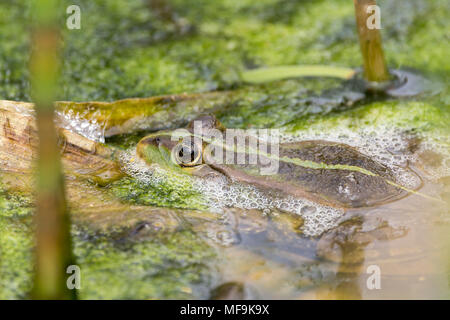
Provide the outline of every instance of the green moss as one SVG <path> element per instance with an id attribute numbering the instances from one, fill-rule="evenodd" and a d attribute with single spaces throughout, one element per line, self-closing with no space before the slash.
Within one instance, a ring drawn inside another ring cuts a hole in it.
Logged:
<path id="1" fill-rule="evenodd" d="M 287 126 L 287 130 L 291 132 L 296 132 L 304 130 L 310 130 L 320 132 L 338 132 L 343 129 L 358 130 L 372 128 L 374 129 L 382 127 L 389 128 L 397 128 L 404 131 L 412 130 L 420 134 L 438 142 L 441 136 L 447 136 L 449 132 L 450 114 L 450 109 L 445 108 L 441 108 L 435 105 L 422 102 L 408 101 L 401 102 L 395 101 L 388 101 L 386 102 L 380 102 L 370 103 L 359 108 L 354 109 L 338 113 L 332 113 L 314 118 L 309 118 L 297 121 Z M 445 140 L 440 142 L 445 144 Z"/>
<path id="2" fill-rule="evenodd" d="M 179 299 L 196 298 L 205 298 L 211 283 L 209 266 L 216 253 L 194 233 L 184 228 L 171 233 L 154 234 L 145 241 L 138 241 L 123 236 L 119 242 L 114 235 L 115 230 L 100 236 L 88 228 L 75 226 L 72 233 L 76 260 L 82 271 L 82 289 L 79 296 L 84 299 L 128 299 L 175 298 Z M 19 194 L 12 194 L 0 189 L 0 299 L 12 299 L 25 298 L 31 289 L 33 236 L 32 217 L 32 208 L 29 197 Z M 126 229 L 124 235 L 131 234 Z"/>
<path id="3" fill-rule="evenodd" d="M 31 250 L 33 245 L 32 230 L 32 220 L 31 222 L 32 209 L 29 198 L 20 194 L 13 195 L 6 192 L 0 184 L 0 299 L 12 299 L 25 298 L 31 287 L 31 273 L 32 269 L 31 260 Z"/>
<path id="4" fill-rule="evenodd" d="M 60 99 L 73 101 L 100 100 L 113 100 L 128 97 L 145 97 L 160 94 L 202 91 L 227 87 L 239 80 L 239 71 L 257 66 L 271 66 L 293 64 L 325 64 L 349 67 L 356 67 L 362 65 L 355 29 L 353 3 L 347 0 L 327 1 L 299 1 L 279 0 L 253 1 L 205 0 L 171 1 L 171 7 L 194 31 L 186 34 L 174 28 L 173 22 L 165 21 L 149 10 L 144 1 L 95 0 L 91 1 L 66 1 L 65 4 L 79 4 L 82 10 L 82 30 L 68 30 L 64 28 L 65 50 Z M 392 67 L 415 67 L 428 74 L 438 74 L 444 81 L 448 72 L 447 53 L 450 49 L 448 41 L 442 41 L 449 24 L 446 14 L 450 8 L 449 2 L 445 0 L 426 1 L 414 0 L 397 3 L 379 0 L 382 11 L 383 36 L 387 59 Z M 0 36 L 3 40 L 0 46 L 0 69 L 5 76 L 0 81 L 0 97 L 8 99 L 29 100 L 27 61 L 28 39 L 26 30 L 29 13 L 27 1 L 1 2 Z M 62 9 L 62 25 L 65 17 Z"/>
<path id="5" fill-rule="evenodd" d="M 0 218 L 0 299 L 12 299 L 25 298 L 31 289 L 31 275 L 32 269 L 31 258 L 32 254 L 31 249 L 33 245 L 32 240 L 31 228 L 30 223 L 25 223 L 9 220 L 4 218 Z"/>
<path id="6" fill-rule="evenodd" d="M 161 176 L 150 183 L 141 182 L 129 177 L 123 179 L 110 185 L 111 192 L 118 198 L 130 204 L 135 204 L 188 209 L 205 209 L 206 207 L 201 195 L 193 186 L 191 180 L 186 176 L 177 175 L 175 180 L 169 178 L 164 174 L 171 174 L 165 171 Z"/>
<path id="7" fill-rule="evenodd" d="M 228 109 L 217 112 L 217 116 L 224 125 L 229 128 L 274 127 L 276 128 L 285 125 L 295 119 L 299 119 L 316 114 L 325 114 L 333 110 L 343 107 L 342 102 L 343 80 L 328 78 L 308 78 L 306 79 L 288 80 L 269 83 L 256 86 L 245 86 L 235 92 L 234 97 L 232 111 Z M 320 96 L 324 98 L 326 103 L 321 105 L 313 103 L 315 98 Z"/>
<path id="8" fill-rule="evenodd" d="M 6 99 L 28 101 L 30 100 L 29 91 L 29 74 L 27 68 L 29 46 L 27 25 L 23 22 L 29 13 L 27 0 L 14 3 L 3 1 L 0 5 L 0 37 L 2 40 L 0 46 L 0 99 Z"/>
<path id="9" fill-rule="evenodd" d="M 4 189 L 2 189 L 0 184 L 0 217 L 5 218 L 21 218 L 29 216 L 31 211 L 32 205 L 29 197 L 19 193 L 15 194 L 11 194 L 7 193 Z"/>
<path id="10" fill-rule="evenodd" d="M 77 257 L 77 262 L 81 268 L 82 288 L 79 293 L 82 299 L 183 299 L 205 298 L 211 283 L 210 272 L 211 262 L 215 255 L 214 250 L 204 243 L 200 238 L 190 231 L 185 230 L 170 234 L 153 237 L 149 240 L 144 242 L 120 244 L 112 241 L 107 237 L 98 237 L 89 241 L 78 239 L 84 236 L 81 232 L 77 237 L 75 243 L 75 253 Z"/>

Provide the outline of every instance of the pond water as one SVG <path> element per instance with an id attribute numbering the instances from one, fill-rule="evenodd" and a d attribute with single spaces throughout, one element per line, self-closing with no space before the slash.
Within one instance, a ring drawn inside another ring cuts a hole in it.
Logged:
<path id="1" fill-rule="evenodd" d="M 294 232 L 296 231 L 267 217 L 266 229 L 248 233 L 248 221 L 234 217 L 236 221 L 235 232 L 239 234 L 240 243 L 229 248 L 221 249 L 223 257 L 218 268 L 223 272 L 225 280 L 242 282 L 253 288 L 259 297 L 270 299 L 424 299 L 448 297 L 449 290 L 448 277 L 449 231 L 448 204 L 437 205 L 433 202 L 425 201 L 419 197 L 413 196 L 403 200 L 372 209 L 356 210 L 349 212 L 340 227 L 327 233 L 318 239 L 305 239 Z M 374 275 L 373 265 L 380 271 L 380 287 L 370 286 L 370 279 Z M 426 189 L 438 187 L 430 184 L 423 187 Z M 377 232 L 379 236 L 367 236 Z"/>

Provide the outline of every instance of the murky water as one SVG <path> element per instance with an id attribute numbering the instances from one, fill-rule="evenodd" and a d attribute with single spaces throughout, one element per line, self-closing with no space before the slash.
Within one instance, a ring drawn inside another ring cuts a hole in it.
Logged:
<path id="1" fill-rule="evenodd" d="M 402 200 L 375 208 L 351 210 L 340 219 L 338 226 L 317 237 L 306 237 L 299 232 L 300 223 L 298 218 L 275 212 L 267 214 L 254 210 L 227 209 L 222 223 L 201 231 L 205 237 L 219 252 L 219 258 L 215 265 L 220 274 L 221 282 L 242 282 L 252 293 L 246 298 L 256 297 L 266 299 L 411 299 L 447 298 L 450 292 L 449 274 L 450 230 L 450 215 L 448 204 L 425 199 L 415 194 Z M 450 187 L 447 181 L 442 184 L 425 183 L 422 192 L 441 192 Z"/>

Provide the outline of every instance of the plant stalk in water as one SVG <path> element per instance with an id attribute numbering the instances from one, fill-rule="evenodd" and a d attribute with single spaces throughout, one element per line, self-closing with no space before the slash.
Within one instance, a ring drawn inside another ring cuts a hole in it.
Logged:
<path id="1" fill-rule="evenodd" d="M 382 42 L 380 32 L 377 28 L 370 29 L 367 22 L 372 12 L 368 10 L 369 6 L 376 6 L 376 0 L 354 0 L 356 21 L 361 50 L 364 62 L 364 76 L 367 81 L 372 82 L 384 82 L 389 80 L 390 76 L 386 64 L 382 46 Z"/>
<path id="2" fill-rule="evenodd" d="M 35 217 L 36 225 L 35 272 L 33 287 L 31 297 L 35 299 L 69 299 L 75 297 L 75 290 L 69 290 L 66 283 L 66 269 L 72 262 L 70 231 L 70 225 L 65 197 L 64 184 L 57 134 L 54 125 L 54 109 L 53 104 L 59 68 L 60 35 L 57 24 L 57 10 L 59 0 L 33 0 L 33 7 L 34 18 L 32 32 L 32 50 L 30 64 L 32 94 L 35 104 L 39 142 L 38 151 L 36 191 L 36 213 Z"/>

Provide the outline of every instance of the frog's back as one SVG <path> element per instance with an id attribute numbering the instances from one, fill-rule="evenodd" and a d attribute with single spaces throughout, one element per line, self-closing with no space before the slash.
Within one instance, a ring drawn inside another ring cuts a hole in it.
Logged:
<path id="1" fill-rule="evenodd" d="M 279 155 L 329 165 L 339 165 L 348 166 L 350 170 L 342 169 L 313 169 L 280 161 L 279 173 L 284 177 L 293 181 L 308 191 L 328 200 L 335 201 L 346 207 L 363 207 L 376 205 L 406 196 L 406 191 L 393 185 L 392 182 L 396 183 L 396 179 L 392 171 L 384 165 L 359 152 L 354 148 L 344 144 L 321 141 L 306 141 L 298 143 L 293 143 L 282 145 Z M 374 175 L 367 175 L 368 171 Z"/>
<path id="2" fill-rule="evenodd" d="M 277 174 L 263 176 L 257 174 L 257 166 L 248 164 L 232 166 L 232 169 L 223 169 L 230 176 L 236 175 L 236 170 L 241 170 L 247 182 L 271 189 L 275 189 L 285 194 L 302 197 L 306 197 L 312 200 L 340 207 L 351 208 L 374 206 L 401 198 L 408 193 L 395 185 L 397 180 L 391 169 L 363 154 L 354 148 L 345 144 L 323 141 L 303 141 L 293 143 L 281 144 L 279 150 L 279 159 Z M 296 160 L 294 161 L 282 161 L 287 158 Z"/>

